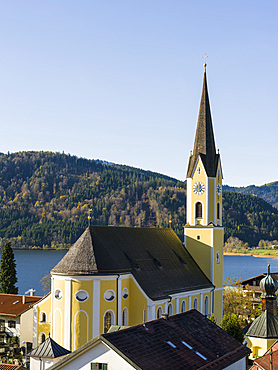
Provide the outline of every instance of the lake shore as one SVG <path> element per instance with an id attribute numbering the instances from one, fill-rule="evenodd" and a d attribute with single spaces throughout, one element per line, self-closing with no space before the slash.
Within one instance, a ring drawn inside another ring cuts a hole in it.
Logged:
<path id="1" fill-rule="evenodd" d="M 274 258 L 278 258 L 278 255 L 269 254 L 265 255 L 260 254 L 248 253 L 247 254 L 241 253 L 224 252 L 224 255 L 231 256 L 250 256 L 257 257 L 268 258 L 270 257 Z"/>

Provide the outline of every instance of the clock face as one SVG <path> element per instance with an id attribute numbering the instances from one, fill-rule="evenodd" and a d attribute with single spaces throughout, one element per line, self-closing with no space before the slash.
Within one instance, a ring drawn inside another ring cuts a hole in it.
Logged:
<path id="1" fill-rule="evenodd" d="M 216 189 L 218 196 L 220 196 L 222 189 L 222 188 L 220 184 L 221 183 L 218 183 Z"/>
<path id="2" fill-rule="evenodd" d="M 193 186 L 193 190 L 195 194 L 200 195 L 204 193 L 205 191 L 205 185 L 201 182 L 196 182 Z"/>

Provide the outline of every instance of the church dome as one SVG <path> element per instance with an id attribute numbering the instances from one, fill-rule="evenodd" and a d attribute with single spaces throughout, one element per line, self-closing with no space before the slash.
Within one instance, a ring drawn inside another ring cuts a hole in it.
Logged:
<path id="1" fill-rule="evenodd" d="M 268 272 L 267 276 L 262 279 L 260 283 L 260 287 L 262 291 L 262 296 L 265 297 L 275 297 L 275 293 L 278 288 L 278 283 L 270 274 L 270 265 L 268 265 Z"/>

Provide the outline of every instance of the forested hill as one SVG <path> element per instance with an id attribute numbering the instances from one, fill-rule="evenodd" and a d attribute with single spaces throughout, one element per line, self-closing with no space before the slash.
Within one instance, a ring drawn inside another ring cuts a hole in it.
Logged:
<path id="1" fill-rule="evenodd" d="M 13 246 L 18 248 L 22 247 L 59 248 L 68 247 L 74 243 L 88 225 L 88 215 L 91 214 L 91 224 L 145 227 L 169 227 L 170 224 L 182 240 L 185 220 L 185 183 L 163 175 L 126 166 L 85 159 L 59 153 L 43 152 L 20 152 L 6 155 L 0 153 L 0 247 L 8 239 L 12 239 Z M 278 239 L 278 211 L 262 200 L 253 196 L 224 191 L 224 223 L 226 227 L 226 237 L 235 236 L 254 245 L 261 239 Z"/>
<path id="2" fill-rule="evenodd" d="M 265 200 L 265 201 L 278 208 L 278 181 L 270 183 L 259 186 L 251 185 L 244 187 L 233 187 L 225 185 L 223 189 L 227 191 L 239 192 L 239 193 L 255 195 Z"/>

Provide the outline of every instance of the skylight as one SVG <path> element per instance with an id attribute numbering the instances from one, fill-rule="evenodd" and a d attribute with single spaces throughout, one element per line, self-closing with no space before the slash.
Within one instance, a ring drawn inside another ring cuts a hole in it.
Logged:
<path id="1" fill-rule="evenodd" d="M 192 350 L 193 350 L 193 347 L 192 347 L 184 341 L 182 340 L 181 342 L 187 347 Z"/>
<path id="2" fill-rule="evenodd" d="M 182 340 L 181 342 L 188 348 L 192 350 L 200 357 L 205 360 L 206 360 L 208 359 L 199 352 L 193 349 L 193 347 L 192 347 L 184 341 Z"/>
<path id="3" fill-rule="evenodd" d="M 171 346 L 171 347 L 176 349 L 177 348 L 171 341 L 167 341 L 165 342 Z"/>
<path id="4" fill-rule="evenodd" d="M 202 359 L 207 360 L 207 358 L 197 351 L 195 351 L 196 354 L 202 358 Z"/>

